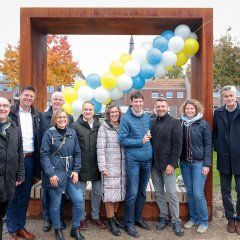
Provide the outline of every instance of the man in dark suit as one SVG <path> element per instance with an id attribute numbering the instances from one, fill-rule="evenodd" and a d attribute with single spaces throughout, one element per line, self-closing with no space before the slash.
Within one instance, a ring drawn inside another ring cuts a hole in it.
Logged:
<path id="1" fill-rule="evenodd" d="M 180 120 L 174 118 L 168 114 L 168 104 L 166 98 L 160 98 L 156 100 L 155 109 L 157 114 L 156 118 L 152 120 L 152 125 L 151 129 L 153 152 L 153 156 L 152 179 L 156 194 L 156 199 L 158 206 L 160 210 L 160 220 L 157 226 L 157 229 L 160 230 L 164 229 L 168 222 L 168 209 L 167 200 L 169 204 L 171 215 L 172 227 L 174 231 L 177 236 L 183 236 L 184 232 L 179 217 L 179 203 L 176 191 L 176 174 L 175 169 L 177 166 L 178 160 L 181 152 L 182 144 L 182 128 Z M 166 191 L 166 195 L 165 196 L 164 186 Z"/>
<path id="2" fill-rule="evenodd" d="M 236 231 L 240 236 L 240 149 L 239 145 L 240 137 L 240 106 L 237 100 L 236 93 L 238 92 L 234 86 L 224 86 L 221 91 L 222 97 L 225 105 L 219 108 L 214 111 L 213 126 L 213 142 L 214 148 L 217 153 L 217 168 L 220 174 L 220 179 L 221 189 L 223 204 L 225 211 L 225 215 L 228 221 L 227 231 L 231 233 Z M 237 196 L 236 211 L 236 217 L 234 207 L 232 202 L 231 191 L 231 185 L 233 174 L 235 178 Z"/>

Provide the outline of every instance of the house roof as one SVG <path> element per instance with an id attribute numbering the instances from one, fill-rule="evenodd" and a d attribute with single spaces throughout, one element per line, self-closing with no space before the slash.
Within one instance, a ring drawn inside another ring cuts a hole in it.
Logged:
<path id="1" fill-rule="evenodd" d="M 185 80 L 181 78 L 182 79 L 156 79 L 148 81 L 146 81 L 146 83 L 144 87 L 144 89 L 186 89 L 185 82 Z"/>

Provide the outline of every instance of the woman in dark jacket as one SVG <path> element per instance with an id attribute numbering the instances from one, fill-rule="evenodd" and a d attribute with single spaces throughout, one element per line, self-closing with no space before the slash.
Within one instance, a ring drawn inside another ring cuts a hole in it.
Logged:
<path id="1" fill-rule="evenodd" d="M 192 228 L 194 225 L 198 225 L 197 232 L 202 233 L 206 232 L 208 225 L 208 210 L 206 200 L 204 194 L 204 188 L 208 172 L 211 165 L 212 141 L 210 126 L 206 121 L 202 119 L 203 115 L 203 107 L 200 102 L 194 99 L 190 99 L 185 101 L 182 106 L 182 111 L 183 113 L 181 117 L 183 125 L 183 143 L 182 152 L 180 158 L 180 165 L 183 179 L 187 194 L 189 214 L 190 220 L 185 223 L 184 227 L 188 229 Z"/>
<path id="2" fill-rule="evenodd" d="M 63 109 L 59 109 L 52 116 L 52 127 L 46 131 L 43 137 L 40 154 L 41 154 L 41 164 L 43 169 L 42 184 L 47 190 L 50 197 L 50 213 L 56 235 L 56 240 L 63 240 L 64 238 L 61 231 L 60 208 L 62 193 L 68 192 L 73 203 L 71 236 L 78 240 L 85 239 L 78 230 L 80 222 L 80 216 L 83 210 L 83 198 L 82 193 L 78 179 L 78 174 L 81 167 L 81 156 L 76 131 L 67 127 L 68 121 L 68 115 Z"/>
<path id="3" fill-rule="evenodd" d="M 2 220 L 5 215 L 8 203 L 8 201 L 12 199 L 15 191 L 15 187 L 21 184 L 24 179 L 24 165 L 23 160 L 22 139 L 20 130 L 12 120 L 8 117 L 10 110 L 10 104 L 8 100 L 0 96 L 0 239 L 2 239 L 2 232 L 3 222 Z"/>

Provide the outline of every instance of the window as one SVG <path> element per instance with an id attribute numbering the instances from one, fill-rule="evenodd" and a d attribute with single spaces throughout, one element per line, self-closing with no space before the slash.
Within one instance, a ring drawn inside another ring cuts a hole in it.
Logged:
<path id="1" fill-rule="evenodd" d="M 158 92 L 152 92 L 152 98 L 158 98 Z"/>
<path id="2" fill-rule="evenodd" d="M 184 92 L 180 91 L 182 92 L 177 92 L 177 98 L 184 98 Z"/>
<path id="3" fill-rule="evenodd" d="M 173 92 L 166 92 L 166 98 L 173 98 Z"/>
<path id="4" fill-rule="evenodd" d="M 215 98 L 220 97 L 220 94 L 219 89 L 215 89 L 214 91 L 213 89 L 213 97 L 217 97 Z"/>
<path id="5" fill-rule="evenodd" d="M 47 86 L 47 93 L 53 93 L 54 91 L 54 86 Z"/>

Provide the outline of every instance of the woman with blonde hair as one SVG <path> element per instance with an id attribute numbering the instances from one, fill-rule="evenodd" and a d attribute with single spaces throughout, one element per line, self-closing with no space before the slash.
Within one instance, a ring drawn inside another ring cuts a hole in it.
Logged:
<path id="1" fill-rule="evenodd" d="M 204 194 L 204 187 L 209 170 L 211 166 L 212 146 L 212 139 L 210 126 L 206 120 L 203 120 L 203 114 L 204 108 L 198 100 L 190 99 L 184 102 L 181 108 L 182 112 L 181 118 L 183 127 L 183 144 L 180 159 L 180 166 L 184 183 L 186 190 L 188 202 L 189 216 L 189 221 L 185 223 L 184 228 L 189 229 L 196 225 L 198 226 L 197 231 L 199 233 L 205 233 L 208 227 L 208 210 L 206 200 Z"/>

